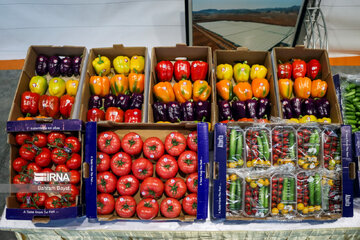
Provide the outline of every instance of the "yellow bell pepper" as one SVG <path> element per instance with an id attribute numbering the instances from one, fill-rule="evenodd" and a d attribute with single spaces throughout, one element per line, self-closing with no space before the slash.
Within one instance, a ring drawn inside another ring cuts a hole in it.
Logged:
<path id="1" fill-rule="evenodd" d="M 129 86 L 129 81 L 127 77 L 125 75 L 121 74 L 115 74 L 110 80 L 110 85 L 112 93 L 117 96 L 120 94 L 125 94 L 128 92 Z"/>
<path id="2" fill-rule="evenodd" d="M 216 73 L 217 79 L 221 80 L 226 79 L 231 80 L 233 75 L 233 69 L 231 65 L 229 64 L 219 64 L 216 69 Z"/>
<path id="3" fill-rule="evenodd" d="M 161 102 L 166 103 L 170 102 L 175 101 L 175 95 L 172 86 L 170 82 L 159 82 L 153 87 L 153 91 L 157 99 Z"/>
<path id="4" fill-rule="evenodd" d="M 303 117 L 299 119 L 299 123 L 315 122 L 317 122 L 317 118 L 313 115 L 307 115 L 303 116 Z"/>
<path id="5" fill-rule="evenodd" d="M 227 100 L 227 101 L 232 99 L 233 92 L 233 88 L 231 80 L 224 79 L 216 83 L 216 87 L 217 93 L 222 99 Z"/>
<path id="6" fill-rule="evenodd" d="M 289 123 L 299 123 L 299 120 L 295 118 L 291 118 L 286 121 Z"/>
<path id="7" fill-rule="evenodd" d="M 211 88 L 206 81 L 202 80 L 196 80 L 193 85 L 193 99 L 195 102 L 202 101 L 206 101 L 209 97 L 211 93 Z"/>
<path id="8" fill-rule="evenodd" d="M 94 69 L 97 74 L 97 75 L 104 76 L 108 75 L 110 72 L 111 67 L 111 63 L 109 59 L 105 56 L 103 56 L 97 55 L 99 56 L 92 61 L 92 65 Z"/>
<path id="9" fill-rule="evenodd" d="M 155 122 L 158 123 L 172 123 L 168 121 L 157 121 L 159 122 Z"/>
<path id="10" fill-rule="evenodd" d="M 126 56 L 117 56 L 113 61 L 113 65 L 116 72 L 117 73 L 121 74 L 128 75 L 128 74 L 130 70 L 130 59 Z"/>
<path id="11" fill-rule="evenodd" d="M 256 64 L 254 65 L 252 65 L 250 75 L 250 77 L 252 80 L 258 78 L 265 78 L 267 73 L 267 68 L 265 66 Z"/>
<path id="12" fill-rule="evenodd" d="M 322 118 L 318 119 L 318 122 L 323 123 L 331 123 L 331 119 L 329 118 L 323 117 L 325 118 Z"/>
<path id="13" fill-rule="evenodd" d="M 191 81 L 187 80 L 181 80 L 173 85 L 173 89 L 175 94 L 176 100 L 181 103 L 185 103 L 187 100 L 191 99 L 192 95 L 192 85 Z"/>
<path id="14" fill-rule="evenodd" d="M 66 82 L 66 91 L 67 95 L 74 96 L 76 96 L 77 91 L 79 82 L 78 80 L 69 80 L 67 81 Z"/>
<path id="15" fill-rule="evenodd" d="M 143 56 L 133 56 L 132 58 L 131 56 L 130 64 L 130 68 L 131 72 L 139 73 L 143 73 L 144 69 L 144 67 L 145 61 Z"/>
<path id="16" fill-rule="evenodd" d="M 250 72 L 250 67 L 247 63 L 247 61 L 243 62 L 245 63 L 239 63 L 235 64 L 234 69 L 234 77 L 236 82 L 245 82 L 249 80 Z"/>

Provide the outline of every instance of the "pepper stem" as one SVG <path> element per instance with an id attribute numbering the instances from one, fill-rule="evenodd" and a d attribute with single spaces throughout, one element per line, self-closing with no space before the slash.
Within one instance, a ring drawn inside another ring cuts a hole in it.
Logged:
<path id="1" fill-rule="evenodd" d="M 105 62 L 102 60 L 101 59 L 101 55 L 98 55 L 99 60 L 98 63 L 99 64 L 101 64 Z"/>

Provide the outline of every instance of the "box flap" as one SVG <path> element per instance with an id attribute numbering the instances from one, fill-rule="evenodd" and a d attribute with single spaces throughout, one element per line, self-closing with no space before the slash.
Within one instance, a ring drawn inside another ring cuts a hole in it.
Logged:
<path id="1" fill-rule="evenodd" d="M 68 218 L 75 218 L 82 215 L 83 210 L 82 212 L 83 207 L 84 206 L 80 205 L 76 207 L 59 208 L 53 209 L 33 209 L 7 208 L 6 211 L 6 219 L 17 220 L 32 220 L 35 218 L 45 218 L 45 217 L 51 220 L 63 219 Z M 33 222 L 37 222 L 36 220 Z"/>
<path id="2" fill-rule="evenodd" d="M 63 120 L 59 120 L 55 119 L 51 122 L 37 122 L 36 120 L 16 121 L 8 121 L 7 124 L 7 131 L 8 133 L 13 132 L 19 132 L 19 131 L 23 132 L 32 131 L 82 131 L 83 129 L 83 125 L 81 120 L 73 119 Z"/>

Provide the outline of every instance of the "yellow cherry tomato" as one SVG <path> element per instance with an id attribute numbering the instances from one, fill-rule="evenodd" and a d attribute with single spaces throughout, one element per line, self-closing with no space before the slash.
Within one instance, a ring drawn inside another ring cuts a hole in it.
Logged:
<path id="1" fill-rule="evenodd" d="M 256 182 L 254 181 L 253 180 L 250 184 L 251 189 L 252 188 L 256 188 L 257 186 Z"/>
<path id="2" fill-rule="evenodd" d="M 272 208 L 272 214 L 274 215 L 278 215 L 279 214 L 279 210 L 276 208 Z"/>
<path id="3" fill-rule="evenodd" d="M 277 207 L 279 210 L 283 210 L 284 208 L 284 204 L 283 203 L 279 203 L 277 206 Z"/>
<path id="4" fill-rule="evenodd" d="M 302 211 L 304 208 L 304 204 L 302 203 L 298 203 L 297 206 L 297 210 Z"/>

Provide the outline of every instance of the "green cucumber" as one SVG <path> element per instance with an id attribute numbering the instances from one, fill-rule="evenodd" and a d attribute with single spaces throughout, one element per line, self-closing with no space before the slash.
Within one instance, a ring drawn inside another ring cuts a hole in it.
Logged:
<path id="1" fill-rule="evenodd" d="M 263 208 L 264 206 L 264 201 L 265 195 L 264 197 L 265 193 L 264 186 L 261 186 L 259 189 L 259 193 L 258 204 L 257 204 L 259 208 Z"/>
<path id="2" fill-rule="evenodd" d="M 258 136 L 257 138 L 257 142 L 258 148 L 259 156 L 261 159 L 264 155 L 263 150 L 263 145 L 262 140 L 260 136 Z"/>
<path id="3" fill-rule="evenodd" d="M 268 202 L 269 198 L 269 186 L 264 186 L 265 190 L 264 191 L 264 205 L 263 203 L 264 208 L 268 208 L 269 206 L 269 200 Z M 266 211 L 267 213 L 267 210 Z"/>
<path id="4" fill-rule="evenodd" d="M 308 183 L 309 197 L 309 204 L 310 206 L 314 206 L 314 197 L 315 187 L 314 180 Z"/>
<path id="5" fill-rule="evenodd" d="M 236 183 L 236 193 L 235 200 L 236 198 L 235 206 L 236 210 L 241 210 L 242 196 L 242 188 L 240 178 L 239 178 L 235 181 Z"/>
<path id="6" fill-rule="evenodd" d="M 295 149 L 295 134 L 292 132 L 290 132 L 289 135 L 289 142 L 290 154 L 290 158 L 294 160 L 296 158 Z"/>
<path id="7" fill-rule="evenodd" d="M 323 188 L 324 188 L 324 192 L 323 199 L 324 200 L 322 205 L 322 209 L 325 211 L 329 210 L 329 197 L 330 187 L 327 183 Z"/>
<path id="8" fill-rule="evenodd" d="M 315 184 L 314 199 L 314 204 L 316 205 L 320 205 L 321 207 L 321 181 L 320 176 L 317 172 L 315 175 L 315 181 L 314 179 Z"/>
<path id="9" fill-rule="evenodd" d="M 319 133 L 316 129 L 315 132 L 315 145 L 316 153 L 313 155 L 318 156 L 320 149 L 320 138 Z"/>
<path id="10" fill-rule="evenodd" d="M 345 90 L 348 91 L 349 91 L 356 88 L 358 86 L 354 83 L 350 83 L 346 86 Z"/>
<path id="11" fill-rule="evenodd" d="M 289 186 L 289 188 L 288 201 L 293 202 L 295 201 L 295 180 L 294 178 L 290 178 L 289 181 L 290 188 Z"/>
<path id="12" fill-rule="evenodd" d="M 263 152 L 265 160 L 269 160 L 270 158 L 269 146 L 269 142 L 265 131 L 261 131 L 260 135 L 261 135 L 262 142 L 263 146 Z"/>
<path id="13" fill-rule="evenodd" d="M 243 139 L 242 132 L 239 131 L 237 138 L 236 153 L 236 159 L 238 160 L 243 159 L 242 152 L 243 154 Z"/>
<path id="14" fill-rule="evenodd" d="M 230 193 L 229 200 L 229 209 L 232 210 L 236 210 L 236 181 L 231 181 L 229 189 L 229 195 Z"/>
<path id="15" fill-rule="evenodd" d="M 289 191 L 288 186 L 288 178 L 284 178 L 283 183 L 282 199 L 282 201 L 286 202 L 288 199 L 288 189 Z"/>
<path id="16" fill-rule="evenodd" d="M 234 161 L 234 159 L 236 152 L 236 145 L 237 133 L 236 129 L 231 129 L 230 135 L 229 146 L 229 153 L 228 160 L 230 161 Z"/>

